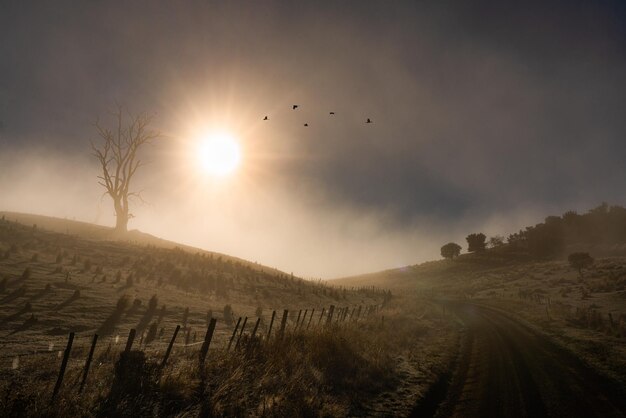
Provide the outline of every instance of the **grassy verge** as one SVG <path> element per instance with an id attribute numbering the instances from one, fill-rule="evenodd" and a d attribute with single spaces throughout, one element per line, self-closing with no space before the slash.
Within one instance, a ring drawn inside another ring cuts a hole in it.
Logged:
<path id="1" fill-rule="evenodd" d="M 159 366 L 163 352 L 149 351 L 132 351 L 126 355 L 107 347 L 97 351 L 84 394 L 79 394 L 78 389 L 85 356 L 84 349 L 73 352 L 62 389 L 53 404 L 50 399 L 61 359 L 27 356 L 15 369 L 2 372 L 0 387 L 0 408 L 10 416 L 316 416 L 345 416 L 369 413 L 392 406 L 380 403 L 391 400 L 385 394 L 398 393 L 399 389 L 411 387 L 412 403 L 422 394 L 433 380 L 444 361 L 426 357 L 425 349 L 442 354 L 445 345 L 446 325 L 431 308 L 424 306 L 407 307 L 416 301 L 395 301 L 377 314 L 359 322 L 344 322 L 307 330 L 288 330 L 282 338 L 272 337 L 268 341 L 244 335 L 237 349 L 211 348 L 204 368 L 198 365 L 198 346 L 177 347 L 168 365 L 162 370 Z M 421 373 L 407 377 L 406 359 Z"/>

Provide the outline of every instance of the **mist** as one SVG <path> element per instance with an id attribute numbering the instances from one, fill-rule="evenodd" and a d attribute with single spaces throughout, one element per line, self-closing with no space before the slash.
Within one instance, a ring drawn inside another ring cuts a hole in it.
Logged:
<path id="1" fill-rule="evenodd" d="M 626 94 L 623 26 L 614 18 L 624 11 L 612 2 L 574 5 L 564 10 L 540 2 L 505 10 L 488 1 L 466 7 L 450 1 L 436 4 L 360 2 L 297 7 L 278 2 L 259 5 L 196 1 L 183 7 L 167 3 L 145 10 L 139 3 L 124 10 L 101 3 L 88 6 L 44 6 L 37 8 L 6 2 L 0 14 L 1 53 L 0 72 L 0 210 L 31 212 L 113 226 L 112 204 L 97 184 L 98 163 L 90 156 L 90 141 L 98 141 L 92 124 L 119 103 L 132 112 L 155 112 L 154 124 L 165 136 L 143 155 L 149 163 L 135 180 L 147 203 L 136 202 L 129 227 L 175 241 L 256 261 L 302 276 L 330 278 L 402 266 L 439 257 L 439 246 L 452 240 L 465 246 L 464 236 L 472 232 L 504 235 L 569 209 L 585 211 L 602 201 L 623 204 L 626 123 L 620 111 Z M 234 177 L 217 182 L 200 175 L 193 162 L 193 139 L 212 127 L 233 131 L 245 150 L 242 167 Z M 566 41 L 576 42 L 576 47 L 563 48 Z"/>

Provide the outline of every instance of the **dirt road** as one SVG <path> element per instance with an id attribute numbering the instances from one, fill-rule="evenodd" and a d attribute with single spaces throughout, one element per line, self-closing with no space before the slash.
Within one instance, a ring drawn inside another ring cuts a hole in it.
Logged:
<path id="1" fill-rule="evenodd" d="M 449 306 L 466 327 L 466 340 L 455 372 L 447 392 L 446 398 L 436 413 L 438 417 L 626 417 L 626 396 L 619 385 L 600 376 L 569 352 L 560 347 L 542 335 L 502 312 L 491 308 L 467 304 L 456 304 Z"/>

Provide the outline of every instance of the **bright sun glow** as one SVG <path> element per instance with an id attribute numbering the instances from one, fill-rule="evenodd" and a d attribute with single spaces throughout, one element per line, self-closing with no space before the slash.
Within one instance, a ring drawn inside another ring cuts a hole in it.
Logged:
<path id="1" fill-rule="evenodd" d="M 233 173 L 239 166 L 241 159 L 241 154 L 240 147 L 236 140 L 231 136 L 225 133 L 219 133 L 210 135 L 200 141 L 197 151 L 197 157 L 201 168 L 210 175 L 222 177 Z"/>

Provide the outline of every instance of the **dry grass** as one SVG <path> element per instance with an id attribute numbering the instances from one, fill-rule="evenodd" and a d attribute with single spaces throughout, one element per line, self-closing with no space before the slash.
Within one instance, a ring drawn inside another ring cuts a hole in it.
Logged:
<path id="1" fill-rule="evenodd" d="M 84 236 L 85 224 L 79 237 L 8 221 L 0 221 L 0 325 L 0 409 L 10 416 L 347 416 L 386 410 L 409 411 L 446 361 L 443 355 L 451 342 L 452 328 L 426 303 L 411 296 L 388 298 L 379 288 L 336 287 L 324 282 L 310 282 L 259 265 L 213 254 L 134 243 L 107 241 L 105 236 Z M 77 332 L 63 386 L 54 404 L 50 400 L 69 330 Z M 209 318 L 218 318 L 217 327 L 204 368 L 198 366 L 198 352 Z M 100 337 L 85 392 L 77 394 L 92 335 L 98 330 Z M 321 311 L 332 305 L 349 309 L 346 322 L 318 327 Z M 250 317 L 238 349 L 226 350 L 238 316 Z M 176 324 L 186 324 L 179 335 L 169 362 L 163 370 L 158 367 Z M 130 359 L 122 369 L 119 363 L 129 329 L 139 330 Z M 298 316 L 316 309 L 309 329 L 294 330 Z M 290 309 L 286 335 L 281 339 L 276 338 L 282 310 Z M 271 338 L 266 338 L 272 309 L 278 310 Z M 365 318 L 365 307 L 386 304 L 385 308 Z M 259 314 L 263 318 L 255 339 L 249 336 Z M 360 305 L 363 309 L 360 318 L 350 316 Z"/>
<path id="2" fill-rule="evenodd" d="M 397 358 L 425 341 L 439 319 L 428 309 L 421 308 L 420 317 L 412 316 L 395 304 L 382 311 L 385 315 L 384 325 L 379 314 L 358 322 L 344 322 L 307 330 L 290 330 L 281 338 L 275 337 L 265 340 L 244 335 L 238 349 L 228 352 L 222 347 L 211 348 L 204 368 L 198 366 L 198 346 L 178 346 L 171 360 L 162 371 L 159 366 L 163 351 L 131 352 L 133 359 L 127 362 L 124 369 L 120 368 L 120 350 L 124 341 L 115 346 L 99 348 L 84 394 L 78 397 L 77 390 L 87 350 L 79 347 L 73 351 L 63 388 L 54 404 L 49 402 L 60 359 L 50 360 L 50 356 L 28 357 L 14 370 L 3 372 L 0 390 L 0 408 L 15 417 L 22 411 L 27 416 L 345 416 L 357 413 L 376 400 L 376 396 L 386 391 L 394 392 L 404 377 Z M 429 382 L 424 381 L 422 385 L 415 383 L 414 403 Z M 428 368 L 425 359 L 421 359 L 424 371 Z"/>
<path id="3" fill-rule="evenodd" d="M 51 232 L 8 221 L 0 221 L 0 254 L 6 254 L 0 261 L 0 333 L 3 339 L 2 351 L 11 353 L 11 357 L 48 349 L 50 344 L 59 348 L 68 333 L 73 330 L 80 336 L 92 335 L 96 330 L 103 336 L 126 335 L 132 327 L 142 332 L 155 321 L 164 334 L 170 334 L 177 324 L 182 324 L 185 311 L 189 311 L 186 325 L 191 337 L 205 329 L 209 310 L 219 321 L 215 336 L 222 341 L 228 338 L 231 330 L 223 315 L 225 305 L 231 305 L 235 322 L 238 316 L 253 316 L 260 309 L 264 317 L 263 332 L 273 309 L 296 311 L 314 308 L 318 312 L 332 304 L 339 306 L 365 306 L 382 303 L 383 295 L 379 289 L 344 289 L 321 282 L 308 281 L 251 263 L 241 262 L 214 254 L 94 239 Z M 129 305 L 120 310 L 115 306 L 122 297 Z M 151 309 L 149 301 L 156 296 L 157 309 Z M 4 367 L 2 356 L 0 352 L 0 367 Z"/>

